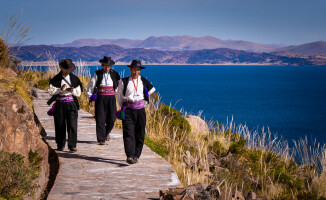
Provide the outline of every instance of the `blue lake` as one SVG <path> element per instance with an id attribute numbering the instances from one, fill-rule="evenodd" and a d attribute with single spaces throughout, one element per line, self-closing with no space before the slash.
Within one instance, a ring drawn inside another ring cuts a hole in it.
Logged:
<path id="1" fill-rule="evenodd" d="M 211 120 L 225 124 L 233 116 L 235 124 L 246 124 L 250 130 L 259 130 L 263 127 L 269 127 L 272 133 L 276 133 L 282 136 L 289 141 L 296 140 L 305 136 L 309 139 L 317 139 L 318 142 L 326 143 L 326 93 L 326 66 L 210 66 L 182 65 L 178 66 L 164 65 L 158 66 L 149 66 L 144 70 L 140 71 L 142 75 L 152 82 L 157 91 L 161 96 L 164 103 L 173 105 L 178 110 L 183 109 L 189 114 L 193 114 L 197 115 L 199 111 L 203 111 L 201 116 L 205 118 L 206 121 Z M 120 73 L 125 70 L 125 76 L 130 74 L 129 67 L 118 65 L 113 68 Z M 94 71 L 101 67 L 90 67 L 91 74 L 93 75 Z"/>

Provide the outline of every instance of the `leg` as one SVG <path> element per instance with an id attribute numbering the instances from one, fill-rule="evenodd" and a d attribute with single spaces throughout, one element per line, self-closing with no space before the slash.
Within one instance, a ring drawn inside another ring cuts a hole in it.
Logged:
<path id="1" fill-rule="evenodd" d="M 106 138 L 106 130 L 105 126 L 106 112 L 104 102 L 105 104 L 105 98 L 102 97 L 104 96 L 98 95 L 98 98 L 95 103 L 95 111 L 96 125 L 96 129 L 97 141 L 100 142 L 105 142 Z"/>
<path id="2" fill-rule="evenodd" d="M 112 130 L 114 126 L 114 123 L 116 119 L 116 111 L 117 113 L 116 104 L 116 100 L 114 95 L 108 97 L 110 98 L 107 105 L 106 126 L 106 138 L 108 138 L 110 133 Z"/>
<path id="3" fill-rule="evenodd" d="M 135 149 L 135 141 L 134 126 L 135 128 L 134 120 L 133 111 L 128 109 L 125 112 L 125 120 L 122 121 L 123 129 L 123 136 L 125 152 L 127 157 L 134 157 Z"/>
<path id="4" fill-rule="evenodd" d="M 146 113 L 144 108 L 142 109 L 137 110 L 137 122 L 135 128 L 135 140 L 136 144 L 135 151 L 135 158 L 139 158 L 141 154 L 144 143 L 145 136 L 146 118 Z"/>
<path id="5" fill-rule="evenodd" d="M 68 141 L 68 148 L 71 149 L 76 148 L 77 142 L 77 126 L 78 114 L 78 110 L 70 110 L 66 112 L 67 118 L 67 123 Z M 76 102 L 71 102 L 74 103 Z"/>
<path id="6" fill-rule="evenodd" d="M 66 139 L 66 124 L 65 111 L 64 104 L 62 103 L 57 103 L 55 106 L 54 110 L 54 114 L 55 132 L 55 138 L 58 149 L 60 148 L 64 148 L 65 147 Z"/>

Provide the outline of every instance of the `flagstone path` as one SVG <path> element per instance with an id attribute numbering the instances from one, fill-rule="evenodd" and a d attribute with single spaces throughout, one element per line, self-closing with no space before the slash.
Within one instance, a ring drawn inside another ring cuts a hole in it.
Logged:
<path id="1" fill-rule="evenodd" d="M 77 200 L 96 199 L 159 199 L 159 190 L 175 186 L 180 184 L 177 176 L 173 168 L 169 163 L 149 149 L 145 144 L 143 152 L 138 164 L 128 165 L 125 160 L 122 132 L 120 129 L 114 129 L 111 133 L 111 141 L 104 145 L 98 145 L 96 141 L 95 124 L 95 120 L 91 114 L 80 109 L 78 121 L 78 140 L 77 147 L 78 151 L 70 154 L 67 148 L 63 151 L 56 151 L 59 158 L 59 171 L 47 199 L 52 200 L 79 199 Z M 46 140 L 52 149 L 56 149 L 53 117 L 48 116 L 46 112 L 51 108 L 45 103 L 50 97 L 47 91 L 37 90 L 38 97 L 34 101 L 34 110 L 39 120 L 47 133 Z"/>

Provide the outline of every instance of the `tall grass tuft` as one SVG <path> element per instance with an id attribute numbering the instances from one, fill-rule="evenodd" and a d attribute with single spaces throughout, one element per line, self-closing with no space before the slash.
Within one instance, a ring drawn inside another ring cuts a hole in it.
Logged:
<path id="1" fill-rule="evenodd" d="M 5 67 L 11 68 L 12 70 L 17 71 L 17 64 L 19 61 L 17 57 L 16 59 L 15 55 L 12 55 L 10 51 L 10 47 L 15 46 L 20 46 L 25 42 L 29 40 L 27 33 L 28 33 L 30 27 L 28 27 L 20 22 L 20 19 L 22 15 L 22 10 L 18 16 L 14 15 L 10 17 L 6 16 L 5 18 L 6 18 L 2 28 L 2 32 L 0 34 L 0 66 Z"/>

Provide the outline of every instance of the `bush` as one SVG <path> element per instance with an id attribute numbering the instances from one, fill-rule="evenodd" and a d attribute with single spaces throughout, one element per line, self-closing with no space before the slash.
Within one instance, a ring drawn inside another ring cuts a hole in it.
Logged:
<path id="1" fill-rule="evenodd" d="M 2 150 L 0 152 L 0 178 L 1 176 L 0 185 L 0 197 L 7 199 L 22 199 L 26 194 L 33 195 L 33 192 L 37 186 L 35 182 L 39 175 L 40 171 L 40 164 L 43 159 L 39 157 L 37 152 L 29 151 L 29 165 L 24 164 L 24 156 L 16 153 L 9 153 Z"/>
<path id="2" fill-rule="evenodd" d="M 149 138 L 150 137 L 145 136 L 145 142 L 148 147 L 153 151 L 162 157 L 165 158 L 165 157 L 168 153 L 168 152 L 164 146 L 159 142 L 154 141 Z"/>
<path id="3" fill-rule="evenodd" d="M 9 59 L 8 47 L 4 41 L 0 38 L 0 66 L 6 64 Z"/>
<path id="4" fill-rule="evenodd" d="M 190 133 L 191 129 L 190 125 L 187 120 L 183 117 L 182 113 L 179 112 L 175 109 L 171 108 L 163 103 L 162 103 L 160 107 L 157 111 L 154 112 L 154 118 L 158 118 L 157 114 L 158 115 L 160 115 L 167 119 L 168 122 L 167 127 L 170 131 L 171 135 L 170 134 L 171 139 L 173 135 L 173 132 L 176 132 L 176 139 L 178 140 L 182 139 L 181 138 L 184 134 L 187 135 Z"/>
<path id="5" fill-rule="evenodd" d="M 209 147 L 209 150 L 217 154 L 218 158 L 220 159 L 222 155 L 225 155 L 226 154 L 226 150 L 219 141 L 215 141 L 212 146 Z"/>
<path id="6" fill-rule="evenodd" d="M 38 83 L 33 86 L 35 87 L 43 90 L 47 90 L 49 86 L 49 82 L 51 81 L 43 79 L 41 80 L 40 80 L 37 82 Z"/>
<path id="7" fill-rule="evenodd" d="M 245 147 L 246 141 L 244 138 L 245 137 L 240 136 L 238 141 L 235 141 L 237 140 L 231 138 L 234 142 L 230 145 L 229 150 L 232 154 L 242 155 L 245 151 Z M 231 134 L 234 135 L 236 134 Z"/>

